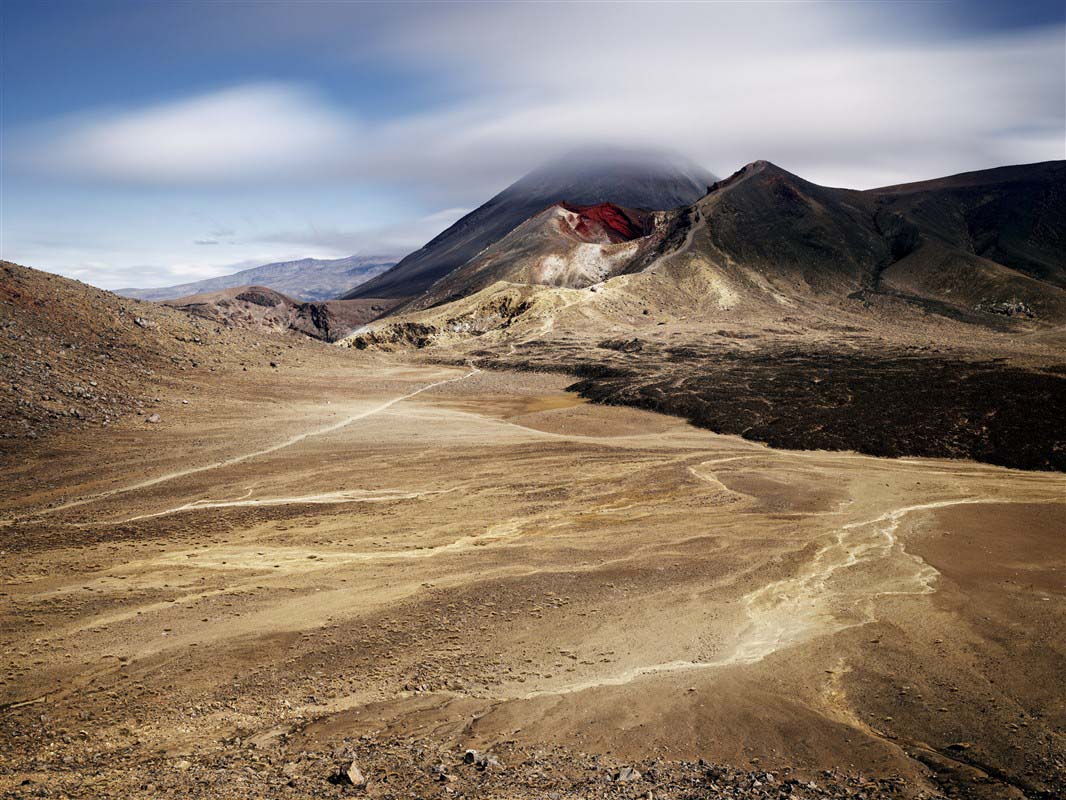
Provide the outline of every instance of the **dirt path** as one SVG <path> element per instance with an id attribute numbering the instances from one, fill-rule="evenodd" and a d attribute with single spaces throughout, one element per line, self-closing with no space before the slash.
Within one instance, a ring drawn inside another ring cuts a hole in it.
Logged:
<path id="1" fill-rule="evenodd" d="M 205 465 L 178 470 L 143 481 L 44 509 L 35 513 L 46 514 L 59 512 L 87 504 L 102 499 L 158 485 L 170 481 L 199 473 L 235 465 L 291 447 L 313 437 L 321 437 L 346 427 L 357 421 L 365 419 L 387 410 L 396 404 L 414 397 L 433 388 L 464 380 L 480 372 L 476 367 L 469 372 L 459 377 L 435 382 L 376 406 L 368 410 L 351 415 L 336 423 L 296 435 L 270 446 Z"/>

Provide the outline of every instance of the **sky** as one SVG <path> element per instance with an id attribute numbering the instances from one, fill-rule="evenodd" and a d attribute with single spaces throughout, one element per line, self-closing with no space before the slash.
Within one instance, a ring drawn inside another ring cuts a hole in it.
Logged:
<path id="1" fill-rule="evenodd" d="M 110 288 L 159 286 L 211 277 L 269 261 L 408 253 L 548 157 L 589 145 L 660 147 L 684 153 L 721 177 L 756 159 L 766 159 L 819 184 L 865 188 L 1001 165 L 1066 158 L 1066 2 L 980 0 L 591 3 L 323 2 L 0 0 L 0 257 Z"/>

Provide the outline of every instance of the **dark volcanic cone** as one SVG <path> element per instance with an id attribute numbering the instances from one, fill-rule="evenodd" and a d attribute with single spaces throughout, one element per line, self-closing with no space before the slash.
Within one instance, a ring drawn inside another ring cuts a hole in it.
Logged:
<path id="1" fill-rule="evenodd" d="M 388 271 L 351 291 L 344 298 L 398 298 L 418 295 L 439 279 L 466 263 L 528 219 L 554 203 L 565 202 L 577 205 L 595 205 L 607 202 L 630 208 L 665 210 L 692 203 L 702 196 L 715 177 L 693 163 L 676 155 L 625 150 L 608 150 L 595 152 L 584 151 L 566 156 L 536 169 L 451 226 L 419 250 L 409 255 Z"/>

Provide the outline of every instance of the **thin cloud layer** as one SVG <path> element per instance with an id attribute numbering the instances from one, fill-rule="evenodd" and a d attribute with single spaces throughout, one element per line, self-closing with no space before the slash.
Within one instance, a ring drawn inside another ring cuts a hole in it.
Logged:
<path id="1" fill-rule="evenodd" d="M 255 83 L 119 112 L 104 112 L 40 127 L 26 151 L 28 163 L 53 174 L 93 180 L 149 184 L 350 181 L 391 184 L 438 199 L 465 202 L 512 179 L 541 159 L 588 142 L 661 145 L 688 153 L 724 175 L 755 158 L 768 158 L 820 181 L 865 186 L 996 164 L 1064 157 L 1063 29 L 1059 27 L 961 39 L 925 30 L 916 45 L 895 26 L 874 34 L 868 15 L 804 5 L 802 9 L 720 5 L 666 6 L 581 6 L 568 10 L 566 23 L 534 6 L 508 3 L 479 9 L 477 26 L 452 6 L 430 12 L 436 24 L 406 29 L 404 15 L 385 20 L 375 56 L 447 72 L 469 97 L 465 102 L 366 123 L 359 110 L 330 102 L 308 85 Z"/>
<path id="2" fill-rule="evenodd" d="M 369 229 L 341 229 L 334 227 L 314 227 L 301 230 L 277 231 L 252 237 L 249 241 L 326 249 L 345 254 L 380 254 L 403 255 L 416 249 L 473 209 L 464 207 L 444 209 L 415 219 Z"/>
<path id="3" fill-rule="evenodd" d="M 335 159 L 353 141 L 354 131 L 345 115 L 323 103 L 309 88 L 282 84 L 251 84 L 125 111 L 102 111 L 41 125 L 30 131 L 31 144 L 17 144 L 31 167 L 51 176 L 140 184 L 210 184 L 297 179 L 313 174 L 318 166 Z"/>
<path id="4" fill-rule="evenodd" d="M 262 220 L 240 222 L 238 229 L 216 228 L 209 233 L 226 238 L 194 238 L 183 243 L 172 238 L 142 243 L 133 233 L 120 244 L 112 237 L 100 237 L 84 232 L 73 235 L 50 235 L 22 242 L 23 264 L 40 265 L 57 261 L 63 265 L 63 274 L 106 289 L 159 287 L 224 275 L 266 263 L 292 261 L 307 257 L 327 259 L 358 255 L 398 258 L 416 249 L 472 209 L 464 207 L 455 207 L 389 224 L 345 228 L 334 225 L 319 226 L 308 224 L 301 228 L 268 229 Z M 165 250 L 167 260 L 159 259 L 160 248 Z"/>

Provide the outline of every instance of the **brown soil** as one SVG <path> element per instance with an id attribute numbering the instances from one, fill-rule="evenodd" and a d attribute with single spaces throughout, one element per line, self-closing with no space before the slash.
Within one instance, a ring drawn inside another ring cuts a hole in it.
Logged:
<path id="1" fill-rule="evenodd" d="M 0 495 L 4 654 L 0 685 L 0 791 L 4 796 L 290 798 L 346 796 L 588 797 L 1051 796 L 1066 790 L 1060 684 L 1066 662 L 1062 476 L 948 460 L 882 459 L 842 452 L 776 450 L 649 412 L 592 405 L 564 392 L 566 376 L 436 366 L 369 352 L 300 350 L 300 362 L 197 374 L 195 402 L 168 405 L 162 423 L 88 427 L 37 441 L 4 466 Z M 362 791 L 329 780 L 354 759 L 370 782 Z M 493 754 L 500 763 L 463 763 L 467 747 Z M 641 774 L 632 781 L 611 780 L 630 765 Z"/>

